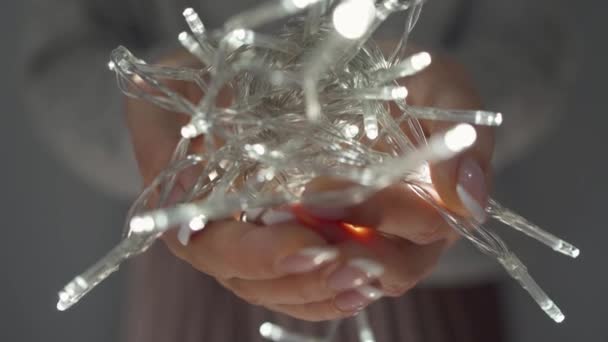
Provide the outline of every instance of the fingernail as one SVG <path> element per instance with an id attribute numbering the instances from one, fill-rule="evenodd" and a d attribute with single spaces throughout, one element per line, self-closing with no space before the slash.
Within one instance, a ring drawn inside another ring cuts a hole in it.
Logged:
<path id="1" fill-rule="evenodd" d="M 278 263 L 277 268 L 280 272 L 288 273 L 292 274 L 309 272 L 316 269 L 325 264 L 336 259 L 339 253 L 337 249 L 332 247 L 312 247 L 301 250 L 295 254 L 285 258 Z"/>
<path id="2" fill-rule="evenodd" d="M 459 199 L 475 220 L 481 223 L 485 221 L 486 217 L 485 209 L 487 201 L 487 192 L 485 176 L 483 171 L 477 162 L 469 156 L 461 162 L 458 175 L 458 183 L 456 188 Z"/>
<path id="3" fill-rule="evenodd" d="M 381 276 L 384 271 L 384 267 L 376 262 L 368 259 L 353 259 L 344 266 L 335 271 L 328 277 L 327 284 L 329 288 L 336 290 L 342 290 L 353 289 L 364 285 Z"/>
<path id="4" fill-rule="evenodd" d="M 187 246 L 189 243 L 191 235 L 191 230 L 187 224 L 180 226 L 177 235 L 178 240 L 183 246 Z"/>
<path id="5" fill-rule="evenodd" d="M 256 208 L 251 209 L 246 209 L 245 214 L 246 222 L 260 223 L 266 225 L 270 225 L 283 223 L 295 220 L 295 216 L 291 212 L 287 210 L 270 209 Z"/>
<path id="6" fill-rule="evenodd" d="M 283 223 L 295 220 L 295 216 L 290 212 L 286 210 L 281 210 L 269 209 L 262 215 L 260 220 L 263 224 L 267 225 L 271 225 Z"/>
<path id="7" fill-rule="evenodd" d="M 371 303 L 381 298 L 383 295 L 382 291 L 372 286 L 361 286 L 351 290 L 341 293 L 334 298 L 334 304 L 339 311 L 346 312 L 355 312 L 360 310 Z"/>

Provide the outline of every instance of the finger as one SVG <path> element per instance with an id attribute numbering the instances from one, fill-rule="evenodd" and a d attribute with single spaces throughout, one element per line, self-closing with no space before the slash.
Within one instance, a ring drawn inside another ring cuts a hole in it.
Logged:
<path id="1" fill-rule="evenodd" d="M 381 298 L 383 292 L 374 287 L 366 285 L 340 294 L 334 298 L 319 302 L 297 305 L 268 305 L 267 307 L 272 310 L 283 313 L 302 320 L 316 322 L 340 319 L 350 317 L 361 311 L 368 305 Z"/>
<path id="2" fill-rule="evenodd" d="M 491 186 L 492 178 L 491 159 L 494 146 L 494 137 L 492 129 L 488 127 L 476 127 L 477 139 L 474 145 L 468 150 L 452 159 L 436 163 L 431 165 L 431 177 L 434 187 L 444 204 L 451 210 L 465 216 L 471 216 L 480 223 L 486 219 L 485 209 L 488 199 L 488 193 Z M 425 128 L 431 135 L 438 132 L 447 130 L 451 125 L 444 122 L 425 123 Z"/>
<path id="3" fill-rule="evenodd" d="M 303 320 L 314 321 L 332 320 L 352 316 L 380 298 L 385 295 L 390 296 L 400 296 L 412 287 L 415 282 L 410 282 L 408 286 L 406 281 L 397 286 L 391 285 L 390 281 L 384 276 L 379 279 L 380 286 L 366 284 L 340 293 L 331 299 L 305 304 L 270 304 L 265 306 L 271 309 Z M 417 263 L 413 270 L 418 273 L 416 279 L 420 279 L 430 271 L 430 265 L 435 263 L 440 252 L 443 248 L 439 242 L 435 245 L 422 247 L 413 245 L 407 252 L 409 258 Z M 387 275 L 391 274 L 387 271 Z"/>
<path id="4" fill-rule="evenodd" d="M 136 158 L 145 183 L 149 184 L 156 175 L 167 165 L 180 138 L 180 129 L 189 119 L 187 115 L 168 111 L 142 99 L 126 98 L 126 119 L 130 132 Z M 201 98 L 202 94 L 199 88 L 187 82 L 174 80 L 163 80 L 162 82 L 166 87 L 179 94 L 189 101 L 196 102 Z M 176 66 L 193 65 L 194 58 L 181 50 L 158 63 L 165 65 Z M 140 77 L 133 80 L 142 92 L 157 96 L 162 95 L 158 90 L 146 83 Z"/>
<path id="5" fill-rule="evenodd" d="M 446 206 L 461 215 L 470 216 L 481 222 L 485 220 L 485 214 L 484 209 L 487 202 L 488 190 L 491 186 L 492 176 L 490 164 L 494 146 L 494 133 L 492 128 L 488 127 L 476 126 L 477 139 L 474 145 L 462 154 L 449 160 L 431 165 L 431 178 L 435 189 Z M 478 109 L 482 106 L 471 81 L 463 67 L 451 61 L 439 58 L 428 69 L 405 82 L 409 85 L 410 93 L 408 100 L 411 104 L 425 106 L 450 109 Z M 424 131 L 428 136 L 448 130 L 455 123 L 421 120 Z"/>
<path id="6" fill-rule="evenodd" d="M 400 296 L 412 288 L 421 280 L 428 276 L 432 271 L 442 253 L 451 242 L 447 240 L 442 240 L 426 245 L 419 245 L 398 237 L 374 234 L 364 242 L 365 248 L 372 253 L 374 260 L 380 263 L 383 267 L 384 272 L 377 278 L 376 282 L 380 285 L 380 289 L 388 296 Z"/>
<path id="7" fill-rule="evenodd" d="M 128 99 L 126 105 L 126 120 L 131 133 L 131 141 L 133 145 L 136 159 L 145 184 L 149 184 L 169 162 L 172 154 L 180 138 L 179 133 L 179 129 L 185 122 L 185 116 L 170 112 L 142 100 L 134 99 Z"/>
<path id="8" fill-rule="evenodd" d="M 355 225 L 373 228 L 381 232 L 397 236 L 421 245 L 433 243 L 442 240 L 452 241 L 456 239 L 457 235 L 433 207 L 410 190 L 407 186 L 400 184 L 395 184 L 377 192 L 362 203 L 351 207 L 318 207 L 313 203 L 305 203 L 304 214 L 310 214 L 323 224 L 330 225 L 338 221 L 344 221 Z M 334 190 L 352 185 L 343 181 L 339 181 L 328 178 L 317 178 L 307 186 L 307 193 Z"/>
<path id="9" fill-rule="evenodd" d="M 349 289 L 369 283 L 382 275 L 385 268 L 378 262 L 373 260 L 373 254 L 365 247 L 352 242 L 348 242 L 335 246 L 339 257 L 320 268 L 309 272 L 288 275 L 278 279 L 258 280 L 250 280 L 235 278 L 225 280 L 223 284 L 242 298 L 246 300 L 266 304 L 302 304 L 320 301 L 332 298 L 339 293 Z"/>
<path id="10" fill-rule="evenodd" d="M 242 298 L 252 303 L 259 303 L 266 305 L 289 304 L 289 305 L 304 304 L 324 301 L 352 290 L 376 282 L 388 296 L 400 296 L 410 289 L 421 279 L 428 274 L 437 260 L 444 246 L 440 244 L 421 247 L 401 239 L 391 239 L 378 235 L 363 244 L 357 241 L 344 242 L 337 246 L 340 258 L 315 271 L 299 274 L 289 275 L 278 279 L 266 280 L 247 280 L 234 278 L 223 281 L 224 285 Z"/>
<path id="11" fill-rule="evenodd" d="M 184 246 L 179 243 L 174 232 L 168 235 L 165 239 L 171 250 L 179 257 L 185 260 L 201 271 L 219 278 L 263 279 L 274 279 L 295 271 L 309 271 L 319 267 L 336 257 L 337 253 L 318 235 L 305 227 L 292 223 L 279 224 L 267 227 L 263 227 L 241 222 L 225 221 L 210 224 L 201 232 L 192 238 L 189 245 Z"/>

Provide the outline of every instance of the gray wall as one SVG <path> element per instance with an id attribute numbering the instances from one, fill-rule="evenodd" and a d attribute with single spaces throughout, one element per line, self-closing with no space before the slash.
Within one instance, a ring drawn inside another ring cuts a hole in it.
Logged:
<path id="1" fill-rule="evenodd" d="M 531 301 L 519 290 L 511 285 L 504 298 L 511 304 L 509 311 L 512 341 L 608 341 L 608 281 L 607 252 L 608 232 L 606 198 L 608 187 L 606 176 L 608 172 L 608 117 L 606 113 L 606 89 L 608 48 L 606 44 L 606 3 L 597 1 L 576 2 L 579 7 L 572 7 L 572 18 L 578 25 L 584 58 L 578 87 L 572 92 L 567 117 L 560 125 L 559 131 L 527 158 L 501 175 L 498 191 L 500 197 L 510 205 L 549 229 L 564 236 L 583 250 L 576 262 L 555 254 L 533 243 L 526 243 L 521 254 L 531 271 L 566 312 L 566 321 L 557 326 L 538 312 Z"/>
<path id="2" fill-rule="evenodd" d="M 26 118 L 17 99 L 19 88 L 14 82 L 20 71 L 14 67 L 18 57 L 11 50 L 17 43 L 21 18 L 17 0 L 0 1 L 0 39 L 4 43 L 0 60 L 3 76 L 0 80 L 0 104 L 3 112 L 0 149 L 5 157 L 0 172 L 2 179 L 1 209 L 4 234 L 0 257 L 3 273 L 0 289 L 3 299 L 0 321 L 0 341 L 116 341 L 121 320 L 121 290 L 125 272 L 112 278 L 91 294 L 84 303 L 65 313 L 55 312 L 56 291 L 72 276 L 103 253 L 117 240 L 126 205 L 104 197 L 86 186 L 49 155 L 29 130 Z M 608 316 L 606 251 L 601 244 L 608 242 L 608 231 L 604 217 L 608 210 L 605 204 L 607 161 L 605 151 L 608 119 L 604 112 L 607 49 L 605 45 L 604 4 L 573 9 L 573 18 L 579 25 L 584 48 L 585 61 L 579 87 L 572 95 L 568 116 L 557 133 L 527 158 L 504 172 L 497 181 L 497 196 L 504 202 L 537 222 L 566 237 L 584 249 L 581 258 L 575 262 L 557 255 L 538 245 L 515 236 L 521 243 L 521 256 L 539 281 L 564 309 L 569 318 L 558 327 L 544 317 L 523 291 L 510 282 L 505 286 L 504 299 L 509 304 L 506 311 L 511 340 L 521 342 L 546 340 L 561 341 L 608 341 L 608 328 L 604 322 Z"/>
<path id="3" fill-rule="evenodd" d="M 2 272 L 0 291 L 2 298 L 0 313 L 0 341 L 59 341 L 109 342 L 117 340 L 120 320 L 123 273 L 111 279 L 82 304 L 67 313 L 56 312 L 57 291 L 70 279 L 104 253 L 118 240 L 126 205 L 104 197 L 86 186 L 49 155 L 46 149 L 29 130 L 29 124 L 18 99 L 19 95 L 17 57 L 14 50 L 18 43 L 22 14 L 17 0 L 2 0 L 0 4 L 0 40 L 3 44 L 0 62 L 2 73 L 0 80 L 1 140 L 0 148 L 4 157 L 0 170 L 2 188 L 0 209 L 3 233 L 0 263 Z"/>

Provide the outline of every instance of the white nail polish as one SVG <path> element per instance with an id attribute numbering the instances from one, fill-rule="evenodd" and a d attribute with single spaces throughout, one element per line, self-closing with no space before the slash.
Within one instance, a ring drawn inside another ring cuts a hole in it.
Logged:
<path id="1" fill-rule="evenodd" d="M 286 210 L 278 210 L 270 209 L 263 214 L 260 221 L 266 225 L 270 225 L 283 223 L 296 220 L 295 219 L 294 215 L 290 212 Z"/>
<path id="2" fill-rule="evenodd" d="M 486 220 L 486 214 L 484 210 L 480 204 L 475 200 L 473 196 L 466 191 L 465 188 L 460 185 L 457 185 L 456 189 L 459 197 L 462 203 L 470 213 L 477 222 L 482 223 Z"/>
<path id="3" fill-rule="evenodd" d="M 339 254 L 338 250 L 336 248 L 323 246 L 321 247 L 312 247 L 303 249 L 292 255 L 286 257 L 280 260 L 279 261 L 276 267 L 279 272 L 284 272 L 288 274 L 296 274 L 309 272 L 317 269 L 321 266 L 336 259 Z"/>
<path id="4" fill-rule="evenodd" d="M 372 286 L 364 285 L 366 286 L 361 286 L 354 289 L 360 294 L 366 298 L 370 300 L 375 300 L 379 299 L 384 295 L 382 291 Z"/>
<path id="5" fill-rule="evenodd" d="M 374 261 L 368 259 L 361 258 L 357 259 L 349 260 L 348 264 L 353 267 L 357 268 L 362 271 L 366 274 L 368 278 L 377 278 L 381 276 L 384 272 L 384 267 L 380 264 Z"/>
<path id="6" fill-rule="evenodd" d="M 310 258 L 315 265 L 320 265 L 336 259 L 338 257 L 339 253 L 337 249 L 332 247 L 313 247 L 307 248 L 302 250 L 297 253 L 300 255 L 305 256 Z"/>
<path id="7" fill-rule="evenodd" d="M 184 246 L 187 246 L 189 242 L 191 235 L 191 231 L 188 225 L 182 225 L 178 231 L 177 237 L 179 242 Z"/>

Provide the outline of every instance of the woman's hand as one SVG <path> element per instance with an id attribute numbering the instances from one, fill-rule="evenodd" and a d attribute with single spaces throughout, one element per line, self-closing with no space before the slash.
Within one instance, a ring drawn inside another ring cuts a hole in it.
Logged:
<path id="1" fill-rule="evenodd" d="M 244 300 L 297 318 L 314 321 L 335 319 L 352 315 L 382 296 L 401 296 L 431 272 L 441 254 L 457 237 L 433 208 L 401 185 L 393 185 L 379 192 L 360 205 L 348 208 L 316 208 L 308 206 L 297 211 L 276 209 L 265 212 L 256 224 L 230 221 L 212 222 L 186 246 L 181 245 L 172 231 L 165 236 L 165 241 L 174 254 L 188 262 L 197 269 L 211 276 Z M 490 129 L 478 128 L 478 139 L 474 148 L 452 160 L 432 166 L 432 181 L 441 199 L 448 208 L 460 214 L 484 220 L 483 207 L 487 199 L 487 190 L 491 175 L 490 160 L 493 148 L 493 135 Z M 179 139 L 179 129 L 186 119 L 139 100 L 127 99 L 127 116 L 140 169 L 146 185 L 166 166 Z M 465 109 L 479 108 L 480 104 L 463 70 L 457 64 L 436 59 L 434 64 L 421 74 L 409 80 L 410 102 L 415 105 Z M 332 228 L 341 222 L 347 222 L 367 229 L 350 228 L 351 236 L 331 244 L 312 229 Z M 192 99 L 202 96 L 189 85 L 177 83 L 168 85 Z M 193 60 L 185 54 L 179 53 L 164 61 L 168 65 L 192 64 Z M 451 123 L 423 122 L 427 134 L 446 129 Z M 337 181 L 319 180 L 309 185 L 312 190 L 344 185 Z"/>

